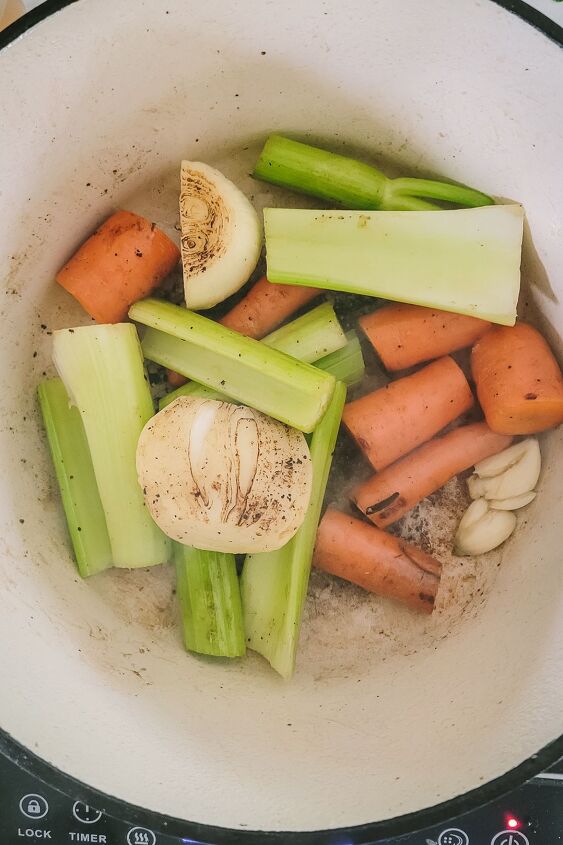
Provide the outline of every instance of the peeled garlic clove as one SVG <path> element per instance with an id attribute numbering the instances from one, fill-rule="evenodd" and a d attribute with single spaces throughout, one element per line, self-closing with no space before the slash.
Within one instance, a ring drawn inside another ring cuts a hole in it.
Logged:
<path id="1" fill-rule="evenodd" d="M 516 516 L 512 511 L 491 509 L 487 501 L 483 499 L 477 499 L 469 507 L 460 521 L 454 542 L 454 552 L 458 555 L 478 555 L 483 554 L 501 545 L 513 532 L 517 522 Z"/>
<path id="2" fill-rule="evenodd" d="M 541 456 L 538 441 L 534 438 L 529 438 L 518 445 L 522 446 L 518 459 L 509 466 L 505 471 L 494 477 L 481 478 L 483 491 L 483 495 L 489 500 L 511 498 L 533 490 L 537 483 L 541 467 Z"/>
<path id="3" fill-rule="evenodd" d="M 536 492 L 531 491 L 513 497 L 500 500 L 490 500 L 489 503 L 490 507 L 496 510 L 516 510 L 525 506 L 531 502 L 536 496 Z"/>
<path id="4" fill-rule="evenodd" d="M 511 446 L 496 454 L 484 459 L 475 465 L 474 471 L 479 477 L 484 478 L 497 476 L 508 469 L 520 459 L 526 450 L 527 439 Z"/>
<path id="5" fill-rule="evenodd" d="M 257 213 L 245 195 L 219 171 L 201 162 L 182 161 L 181 168 L 180 203 L 181 247 L 186 307 L 194 310 L 211 308 L 240 289 L 249 278 L 259 259 L 261 250 L 261 226 Z"/>
<path id="6" fill-rule="evenodd" d="M 468 492 L 472 500 L 476 500 L 480 498 L 485 496 L 486 490 L 486 485 L 485 481 L 480 478 L 475 474 L 467 479 Z"/>
<path id="7" fill-rule="evenodd" d="M 475 472 L 482 478 L 491 478 L 504 472 L 520 460 L 527 448 L 528 441 L 536 439 L 529 436 L 526 440 L 521 440 L 520 443 L 515 443 L 507 448 L 489 458 L 485 458 L 477 464 L 475 464 Z"/>
<path id="8" fill-rule="evenodd" d="M 465 512 L 460 522 L 458 529 L 466 529 L 470 528 L 476 524 L 485 516 L 489 509 L 488 503 L 484 498 L 479 498 L 470 505 Z"/>

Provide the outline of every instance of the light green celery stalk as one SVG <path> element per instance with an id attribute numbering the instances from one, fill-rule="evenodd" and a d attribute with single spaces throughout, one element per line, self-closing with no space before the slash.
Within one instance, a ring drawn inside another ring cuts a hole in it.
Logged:
<path id="1" fill-rule="evenodd" d="M 439 207 L 420 198 L 424 197 L 453 203 L 462 206 L 473 207 L 493 204 L 493 199 L 479 191 L 461 185 L 424 179 L 410 178 L 389 179 L 376 168 L 356 160 L 274 134 L 267 139 L 253 173 L 253 177 L 341 205 L 348 209 L 373 210 L 434 210 Z"/>
<path id="2" fill-rule="evenodd" d="M 263 338 L 261 342 L 288 354 L 298 359 L 313 363 L 323 356 L 330 360 L 327 367 L 319 367 L 327 372 L 332 372 L 330 368 L 334 359 L 329 357 L 348 347 L 348 338 L 342 328 L 330 303 L 324 303 Z M 160 398 L 159 411 L 180 396 L 193 396 L 212 399 L 228 400 L 225 394 L 191 381 Z M 177 340 L 175 356 L 179 357 L 187 352 L 182 353 L 183 341 Z M 166 341 L 169 349 L 171 341 Z"/>
<path id="3" fill-rule="evenodd" d="M 315 366 L 333 375 L 337 381 L 342 381 L 348 388 L 362 382 L 365 372 L 365 365 L 359 338 L 354 330 L 350 330 L 346 335 L 347 342 L 345 346 L 323 357 L 315 362 Z"/>
<path id="4" fill-rule="evenodd" d="M 159 401 L 159 412 L 181 396 L 187 396 L 224 401 L 232 401 L 222 393 L 212 389 L 193 381 L 190 381 L 164 396 Z M 178 340 L 179 345 L 184 342 Z"/>
<path id="5" fill-rule="evenodd" d="M 327 481 L 346 396 L 346 386 L 338 381 L 331 402 L 322 420 L 312 436 L 310 446 L 313 469 L 313 490 L 305 520 L 295 536 L 280 550 L 247 556 L 242 573 L 241 586 L 247 645 L 264 656 L 278 673 L 287 679 L 293 674 L 303 608 L 306 595 L 317 529 Z"/>
<path id="6" fill-rule="evenodd" d="M 150 327 L 144 336 L 142 346 L 145 357 L 258 410 L 304 432 L 311 432 L 322 417 L 334 390 L 335 380 L 331 375 L 253 339 L 241 335 L 201 315 L 172 304 L 154 299 L 146 299 L 133 305 L 128 313 L 131 319 Z M 184 341 L 180 357 L 176 338 Z"/>
<path id="7" fill-rule="evenodd" d="M 322 211 L 271 208 L 264 211 L 268 278 L 270 282 L 310 286 L 372 296 L 460 313 L 507 325 L 514 325 L 520 282 L 520 268 L 524 210 L 518 205 L 496 205 L 482 208 L 441 211 L 432 214 L 397 212 Z"/>
<path id="8" fill-rule="evenodd" d="M 38 398 L 70 536 L 79 573 L 84 578 L 113 566 L 112 554 L 104 513 L 100 499 L 84 429 L 78 410 L 70 405 L 68 395 L 61 380 L 54 378 L 42 382 L 38 388 Z"/>
<path id="9" fill-rule="evenodd" d="M 174 542 L 174 558 L 177 576 L 177 594 L 181 611 L 185 646 L 188 651 L 222 657 L 238 657 L 245 654 L 245 637 L 239 583 L 234 554 L 200 550 Z"/>
<path id="10" fill-rule="evenodd" d="M 303 362 L 312 363 L 346 345 L 346 336 L 334 311 L 333 305 L 329 302 L 324 302 L 316 307 L 264 337 L 261 342 L 272 348 L 292 356 Z"/>
<path id="11" fill-rule="evenodd" d="M 170 542 L 154 523 L 144 503 L 142 491 L 138 483 L 136 468 L 136 447 L 142 428 L 155 412 L 144 371 L 142 354 L 134 325 L 121 323 L 113 325 L 96 325 L 56 331 L 53 337 L 53 360 L 72 403 L 78 408 L 85 431 L 99 494 L 105 515 L 114 565 L 129 568 L 155 565 L 169 560 Z"/>
<path id="12" fill-rule="evenodd" d="M 341 381 L 349 387 L 356 385 L 364 378 L 365 366 L 360 342 L 355 331 L 352 330 L 346 333 L 346 345 L 314 362 L 315 366 L 333 375 L 337 381 Z M 159 402 L 159 411 L 181 396 L 189 396 L 228 401 L 233 401 L 218 391 L 215 391 L 196 382 L 191 381 L 162 397 Z M 182 340 L 177 343 L 182 344 Z"/>

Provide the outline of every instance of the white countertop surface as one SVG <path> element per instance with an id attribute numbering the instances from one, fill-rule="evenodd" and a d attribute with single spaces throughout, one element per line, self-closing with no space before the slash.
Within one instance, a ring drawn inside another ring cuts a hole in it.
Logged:
<path id="1" fill-rule="evenodd" d="M 23 13 L 40 5 L 44 0 L 7 0 L 7 5 L 5 14 L 0 23 L 0 29 L 15 20 Z M 563 0 L 527 0 L 528 5 L 532 6 L 543 13 L 563 27 Z M 0 9 L 2 6 L 2 0 L 0 0 Z"/>

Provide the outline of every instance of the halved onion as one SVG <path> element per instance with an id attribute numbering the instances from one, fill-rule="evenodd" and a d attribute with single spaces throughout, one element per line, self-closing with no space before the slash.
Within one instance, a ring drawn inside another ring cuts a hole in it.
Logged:
<path id="1" fill-rule="evenodd" d="M 242 553 L 270 551 L 281 547 L 294 535 L 304 520 L 312 489 L 312 468 L 308 446 L 302 433 L 280 423 L 249 407 L 196 397 L 181 396 L 149 421 L 141 433 L 137 449 L 137 470 L 147 506 L 153 518 L 166 535 L 184 544 L 211 551 Z"/>
<path id="2" fill-rule="evenodd" d="M 249 278 L 259 259 L 262 239 L 261 227 L 257 213 L 245 195 L 219 171 L 201 162 L 182 161 L 180 195 L 181 250 L 182 258 L 186 307 L 195 310 L 211 308 L 240 289 Z"/>

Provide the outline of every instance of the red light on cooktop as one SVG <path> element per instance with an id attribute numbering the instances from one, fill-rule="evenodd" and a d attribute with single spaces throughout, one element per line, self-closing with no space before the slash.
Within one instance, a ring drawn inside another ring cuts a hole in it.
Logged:
<path id="1" fill-rule="evenodd" d="M 507 824 L 507 828 L 512 829 L 516 829 L 520 827 L 520 823 L 519 820 L 512 816 L 509 816 L 506 823 Z"/>

